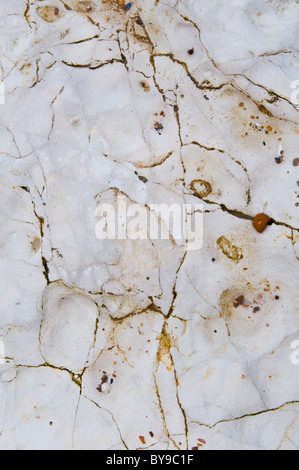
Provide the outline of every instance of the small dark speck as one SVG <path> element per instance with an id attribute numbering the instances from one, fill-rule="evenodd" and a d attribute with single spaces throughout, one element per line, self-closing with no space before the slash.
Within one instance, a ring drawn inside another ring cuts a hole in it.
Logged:
<path id="1" fill-rule="evenodd" d="M 217 260 L 214 258 L 212 258 L 212 262 L 215 262 Z"/>
<path id="2" fill-rule="evenodd" d="M 194 48 L 193 48 L 189 50 L 188 49 L 188 54 L 191 55 L 195 54 L 194 53 Z"/>
<path id="3" fill-rule="evenodd" d="M 266 146 L 266 142 L 263 142 L 263 145 Z"/>
<path id="4" fill-rule="evenodd" d="M 276 300 L 279 300 L 280 297 L 277 295 L 275 297 Z"/>

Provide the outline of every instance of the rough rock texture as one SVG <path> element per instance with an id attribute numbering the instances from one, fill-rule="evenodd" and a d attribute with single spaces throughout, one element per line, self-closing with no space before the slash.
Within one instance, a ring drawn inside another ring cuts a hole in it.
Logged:
<path id="1" fill-rule="evenodd" d="M 0 342 L 4 349 L 0 369 L 0 449 L 299 449 L 299 440 L 299 340 L 298 279 L 299 242 L 298 201 L 298 104 L 293 82 L 299 80 L 298 49 L 299 6 L 296 0 L 211 0 L 133 0 L 131 8 L 123 9 L 116 0 L 11 0 L 0 4 L 0 69 L 6 104 L 0 104 L 1 172 Z M 95 234 L 97 206 L 102 199 L 115 205 L 118 195 L 148 211 L 151 204 L 202 204 L 204 241 L 201 249 L 189 251 L 172 236 L 164 240 L 98 239 Z M 256 215 L 264 213 L 271 219 L 263 232 L 256 231 L 252 222 Z"/>

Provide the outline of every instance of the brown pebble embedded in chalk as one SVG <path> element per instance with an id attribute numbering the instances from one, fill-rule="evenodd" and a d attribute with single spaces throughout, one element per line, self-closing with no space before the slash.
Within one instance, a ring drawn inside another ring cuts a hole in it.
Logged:
<path id="1" fill-rule="evenodd" d="M 243 295 L 240 295 L 239 297 L 235 299 L 233 304 L 235 308 L 237 308 L 241 305 L 242 305 L 245 299 Z"/>
<path id="2" fill-rule="evenodd" d="M 298 166 L 299 164 L 299 158 L 295 158 L 293 161 L 293 166 Z"/>
<path id="3" fill-rule="evenodd" d="M 262 213 L 260 214 L 259 214 L 254 218 L 253 223 L 254 228 L 260 233 L 264 232 L 264 231 L 266 227 L 271 221 L 272 219 L 267 215 Z"/>
<path id="4" fill-rule="evenodd" d="M 149 92 L 150 91 L 150 87 L 148 83 L 144 81 L 140 82 L 140 83 L 145 92 Z"/>

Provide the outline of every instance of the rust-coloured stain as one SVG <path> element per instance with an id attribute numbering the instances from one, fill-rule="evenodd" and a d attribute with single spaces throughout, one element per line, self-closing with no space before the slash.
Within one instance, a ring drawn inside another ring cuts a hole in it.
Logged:
<path id="1" fill-rule="evenodd" d="M 37 12 L 39 16 L 49 23 L 53 23 L 54 22 L 61 17 L 62 14 L 60 9 L 58 7 L 46 5 L 46 6 L 41 7 L 37 7 Z"/>

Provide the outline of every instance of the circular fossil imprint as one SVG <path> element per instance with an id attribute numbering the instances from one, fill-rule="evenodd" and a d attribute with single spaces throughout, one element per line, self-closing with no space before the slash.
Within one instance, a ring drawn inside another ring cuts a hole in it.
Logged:
<path id="1" fill-rule="evenodd" d="M 197 197 L 202 198 L 207 197 L 212 191 L 212 187 L 211 183 L 208 182 L 203 180 L 196 180 L 192 181 L 190 186 L 192 191 Z"/>

